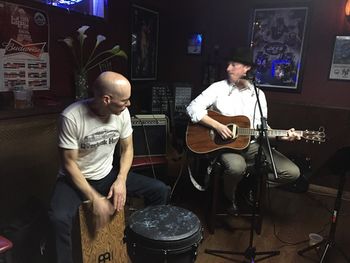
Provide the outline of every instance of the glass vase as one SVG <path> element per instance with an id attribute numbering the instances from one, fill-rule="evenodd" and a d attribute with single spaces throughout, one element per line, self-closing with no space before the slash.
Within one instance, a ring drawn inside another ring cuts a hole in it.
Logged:
<path id="1" fill-rule="evenodd" d="M 88 87 L 87 72 L 83 71 L 85 72 L 75 72 L 74 77 L 75 94 L 75 98 L 76 100 L 80 100 L 88 98 Z"/>

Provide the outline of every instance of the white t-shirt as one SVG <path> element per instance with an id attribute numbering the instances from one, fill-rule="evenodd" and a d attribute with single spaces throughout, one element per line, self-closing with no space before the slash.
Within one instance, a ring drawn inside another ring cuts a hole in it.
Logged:
<path id="1" fill-rule="evenodd" d="M 226 116 L 246 115 L 250 120 L 251 128 L 254 128 L 261 123 L 260 115 L 257 103 L 257 99 L 255 93 L 254 88 L 252 84 L 243 89 L 238 89 L 235 85 L 229 84 L 227 80 L 222 80 L 212 84 L 197 97 L 193 100 L 187 108 L 187 112 L 193 123 L 199 122 L 207 113 L 207 108 L 212 107 L 216 111 Z M 267 118 L 267 102 L 264 93 L 260 90 L 258 90 L 258 94 L 262 109 L 263 115 Z"/>
<path id="2" fill-rule="evenodd" d="M 86 179 L 98 180 L 106 176 L 112 169 L 113 158 L 115 147 L 119 139 L 123 139 L 129 137 L 132 133 L 132 128 L 130 114 L 127 108 L 119 115 L 112 114 L 108 120 L 103 120 L 93 113 L 88 106 L 88 100 L 75 102 L 64 110 L 61 115 L 58 142 L 58 147 L 66 149 L 78 149 L 78 155 L 77 164 Z M 65 175 L 64 171 L 61 167 L 59 174 Z"/>

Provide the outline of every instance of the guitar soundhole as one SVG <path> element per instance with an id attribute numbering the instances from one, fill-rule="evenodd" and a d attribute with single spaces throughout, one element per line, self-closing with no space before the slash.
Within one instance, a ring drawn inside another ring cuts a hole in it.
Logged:
<path id="1" fill-rule="evenodd" d="M 217 134 L 216 135 L 214 141 L 217 145 L 223 145 L 228 144 L 234 142 L 234 139 L 232 138 L 227 139 L 223 139 L 222 137 Z"/>
<path id="2" fill-rule="evenodd" d="M 234 142 L 235 134 L 235 132 L 233 128 L 233 124 L 228 124 L 227 126 L 233 133 L 233 138 L 225 139 L 222 138 L 219 134 L 215 132 L 214 142 L 218 145 L 222 145 L 229 144 L 233 142 Z"/>

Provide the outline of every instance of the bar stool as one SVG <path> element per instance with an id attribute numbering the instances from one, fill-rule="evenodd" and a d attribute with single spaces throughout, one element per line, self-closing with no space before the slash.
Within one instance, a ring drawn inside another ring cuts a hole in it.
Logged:
<path id="1" fill-rule="evenodd" d="M 236 215 L 233 215 L 226 212 L 218 212 L 219 208 L 218 203 L 221 199 L 220 194 L 223 192 L 219 189 L 222 188 L 222 182 L 223 168 L 221 163 L 218 161 L 214 163 L 214 164 L 211 176 L 212 181 L 210 186 L 212 191 L 209 191 L 210 197 L 210 203 L 208 219 L 208 226 L 210 234 L 214 234 L 217 220 L 220 217 L 230 216 L 241 217 L 251 217 L 252 213 L 249 211 L 245 212 L 241 212 Z M 262 213 L 263 209 L 263 199 L 265 198 L 266 184 L 266 180 L 265 176 L 261 176 L 260 183 L 257 187 L 256 192 L 257 205 L 255 215 L 255 232 L 259 235 L 261 232 L 263 217 Z M 252 180 L 256 180 L 255 176 L 260 176 L 256 174 L 253 163 L 248 165 L 247 170 L 249 175 L 241 181 L 247 181 L 244 183 L 248 184 L 252 182 Z M 238 186 L 239 189 L 241 183 Z"/>
<path id="2" fill-rule="evenodd" d="M 0 236 L 0 262 L 3 263 L 12 263 L 11 250 L 13 246 L 13 243 L 9 240 L 6 238 L 2 236 Z"/>

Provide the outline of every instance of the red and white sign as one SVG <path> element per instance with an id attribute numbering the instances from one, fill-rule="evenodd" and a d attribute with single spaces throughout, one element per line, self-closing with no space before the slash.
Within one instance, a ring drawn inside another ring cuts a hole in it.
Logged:
<path id="1" fill-rule="evenodd" d="M 42 90 L 48 90 L 50 85 L 49 55 L 48 51 L 49 29 L 48 18 L 45 12 L 25 6 L 0 1 L 0 91 L 9 91 L 15 88 L 22 87 L 27 89 Z"/>

